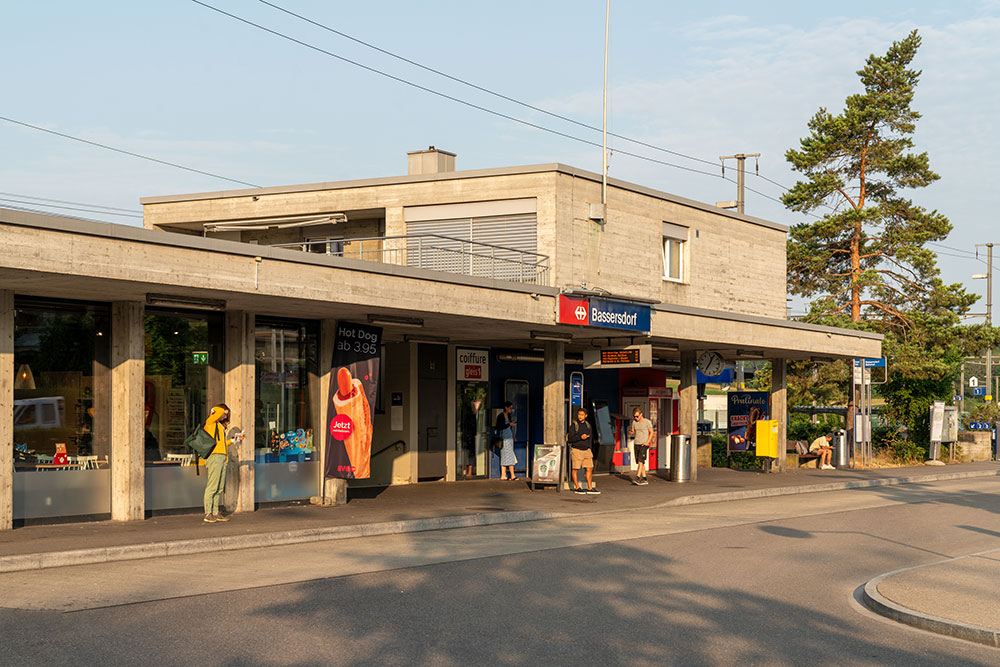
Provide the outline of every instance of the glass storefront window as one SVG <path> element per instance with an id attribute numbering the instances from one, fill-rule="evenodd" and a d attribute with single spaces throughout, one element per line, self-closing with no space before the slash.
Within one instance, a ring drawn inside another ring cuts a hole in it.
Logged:
<path id="1" fill-rule="evenodd" d="M 311 382 L 318 370 L 318 337 L 315 325 L 258 318 L 255 334 L 255 359 L 256 369 L 255 464 L 256 496 L 258 501 L 274 501 L 308 497 L 315 494 L 319 478 L 318 451 L 323 439 L 314 434 L 323 430 L 314 431 L 315 407 L 310 399 Z"/>
<path id="2" fill-rule="evenodd" d="M 222 367 L 224 321 L 221 313 L 189 313 L 148 309 L 145 318 L 145 406 L 144 415 L 146 482 L 146 508 L 152 510 L 201 506 L 205 480 L 203 476 L 196 475 L 191 466 L 191 451 L 183 444 L 186 436 L 203 423 L 211 406 L 224 401 L 224 385 Z"/>
<path id="3" fill-rule="evenodd" d="M 26 519 L 78 515 L 103 515 L 110 512 L 110 313 L 107 305 L 19 299 L 15 300 L 13 433 L 14 437 L 14 519 Z"/>
<path id="4" fill-rule="evenodd" d="M 458 381 L 456 387 L 457 402 L 458 434 L 462 472 L 464 478 L 483 477 L 487 475 L 487 453 L 491 432 L 489 416 L 488 382 Z"/>

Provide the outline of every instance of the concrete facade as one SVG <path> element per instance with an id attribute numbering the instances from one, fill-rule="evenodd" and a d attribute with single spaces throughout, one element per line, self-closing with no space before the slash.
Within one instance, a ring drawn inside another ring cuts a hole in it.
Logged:
<path id="1" fill-rule="evenodd" d="M 112 404 L 108 410 L 96 406 L 94 420 L 110 419 L 112 518 L 138 520 L 146 514 L 143 441 L 144 311 L 157 305 L 223 311 L 222 360 L 204 367 L 206 403 L 226 402 L 247 439 L 231 453 L 230 477 L 224 503 L 228 511 L 252 511 L 260 501 L 260 413 L 254 339 L 263 319 L 307 322 L 316 327 L 318 368 L 308 371 L 308 417 L 320 458 L 314 464 L 316 499 L 345 503 L 348 482 L 321 478 L 337 322 L 383 322 L 382 392 L 401 404 L 384 407 L 373 417 L 372 472 L 384 484 L 415 483 L 424 477 L 457 480 L 462 463 L 457 434 L 456 349 L 541 351 L 542 440 L 560 443 L 566 424 L 567 365 L 588 349 L 645 342 L 655 346 L 654 367 L 681 381 L 677 432 L 695 437 L 697 422 L 696 356 L 712 349 L 731 362 L 749 356 L 774 360 L 773 409 L 783 412 L 786 359 L 880 357 L 881 337 L 785 320 L 785 227 L 626 182 L 610 180 L 606 220 L 591 220 L 591 205 L 600 200 L 600 176 L 559 164 L 460 172 L 448 171 L 454 163 L 441 155 L 418 156 L 414 174 L 383 179 L 146 198 L 143 229 L 0 209 L 0 414 L 12 414 L 14 298 L 111 303 L 112 354 L 110 376 Z M 549 268 L 542 285 L 407 265 L 406 236 L 408 221 L 442 215 L 496 216 L 533 210 L 536 250 Z M 560 297 L 580 291 L 650 308 L 650 330 L 640 332 L 559 323 Z M 441 344 L 447 352 L 442 408 L 444 435 L 431 447 L 431 433 L 440 431 L 421 406 L 420 345 Z M 664 279 L 663 240 L 665 234 L 683 243 L 680 280 Z M 10 419 L 0 421 L 0 465 L 13 448 Z M 11 526 L 11 492 L 0 493 L 0 528 Z M 301 245 L 336 238 L 343 256 Z M 691 480 L 695 478 L 708 447 L 692 456 Z M 0 485 L 10 490 L 9 464 Z M 177 477 L 191 489 L 203 482 Z"/>

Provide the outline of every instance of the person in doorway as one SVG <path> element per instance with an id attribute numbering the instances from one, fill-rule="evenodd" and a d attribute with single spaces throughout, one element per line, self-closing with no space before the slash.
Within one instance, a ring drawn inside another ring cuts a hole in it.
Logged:
<path id="1" fill-rule="evenodd" d="M 216 445 L 205 461 L 207 476 L 206 487 L 204 497 L 205 523 L 212 523 L 229 521 L 229 517 L 220 514 L 220 500 L 225 488 L 227 462 L 228 458 L 228 446 L 235 441 L 227 439 L 226 430 L 229 424 L 230 416 L 230 410 L 226 404 L 218 404 L 212 408 L 202 429 L 216 440 Z M 244 434 L 240 433 L 236 438 L 236 441 L 242 440 Z"/>
<path id="2" fill-rule="evenodd" d="M 595 495 L 600 494 L 592 480 L 593 471 L 592 432 L 590 425 L 587 421 L 587 411 L 582 407 L 577 410 L 577 419 L 569 428 L 567 434 L 567 441 L 570 446 L 571 462 L 572 466 L 571 473 L 574 491 L 577 493 Z M 578 471 L 580 467 L 584 468 L 587 485 L 586 489 L 581 488 L 578 479 Z"/>
<path id="3" fill-rule="evenodd" d="M 646 463 L 653 431 L 653 424 L 643 416 L 641 408 L 636 408 L 633 412 L 633 421 L 629 429 L 629 435 L 634 436 L 634 451 L 637 468 L 634 483 L 638 485 L 648 485 Z"/>
<path id="4" fill-rule="evenodd" d="M 501 480 L 515 480 L 514 468 L 517 462 L 514 450 L 514 428 L 517 422 L 512 420 L 513 404 L 508 401 L 504 403 L 503 410 L 497 417 L 495 426 L 499 437 L 502 441 L 500 451 Z"/>
<path id="5" fill-rule="evenodd" d="M 809 449 L 810 453 L 819 453 L 818 465 L 820 469 L 827 470 L 831 470 L 836 469 L 831 464 L 833 448 L 831 444 L 833 439 L 833 433 L 828 433 L 818 437 L 810 444 Z"/>

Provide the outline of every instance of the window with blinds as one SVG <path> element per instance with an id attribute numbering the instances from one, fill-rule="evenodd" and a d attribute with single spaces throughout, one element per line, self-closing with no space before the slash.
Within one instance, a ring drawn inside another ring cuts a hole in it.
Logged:
<path id="1" fill-rule="evenodd" d="M 537 213 L 526 213 L 452 219 L 407 221 L 407 265 L 423 268 L 507 280 L 524 281 L 539 258 L 537 254 Z"/>

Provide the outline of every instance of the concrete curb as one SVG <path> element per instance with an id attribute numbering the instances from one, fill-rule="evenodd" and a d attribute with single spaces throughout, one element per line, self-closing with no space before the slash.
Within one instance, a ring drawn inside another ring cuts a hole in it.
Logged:
<path id="1" fill-rule="evenodd" d="M 920 483 L 995 476 L 1000 476 L 1000 470 L 990 470 L 936 474 L 905 477 L 897 477 L 868 480 L 857 480 L 808 485 L 804 485 L 696 495 L 678 497 L 653 506 L 657 507 L 680 506 L 748 499 L 794 495 L 852 489 L 857 489 Z"/>
<path id="2" fill-rule="evenodd" d="M 981 471 L 863 480 L 684 496 L 643 508 L 606 510 L 584 513 L 572 513 L 528 510 L 490 514 L 465 515 L 342 526 L 180 540 L 51 552 L 42 552 L 0 557 L 0 573 L 4 573 L 70 566 L 275 546 L 313 542 L 504 524 L 577 517 L 672 506 L 680 506 L 839 490 L 980 477 L 1000 476 L 1000 470 Z"/>
<path id="3" fill-rule="evenodd" d="M 324 541 L 513 523 L 578 516 L 573 514 L 535 511 L 517 511 L 491 514 L 463 515 L 300 530 L 158 542 L 53 552 L 44 552 L 0 557 L 0 573 L 170 556 L 174 556 Z"/>
<path id="4" fill-rule="evenodd" d="M 913 610 L 896 603 L 879 593 L 878 586 L 882 581 L 901 573 L 970 557 L 978 554 L 969 555 L 889 572 L 867 582 L 862 589 L 861 598 L 866 607 L 875 613 L 900 623 L 920 629 L 993 647 L 1000 648 L 1000 630 L 950 620 Z"/>

